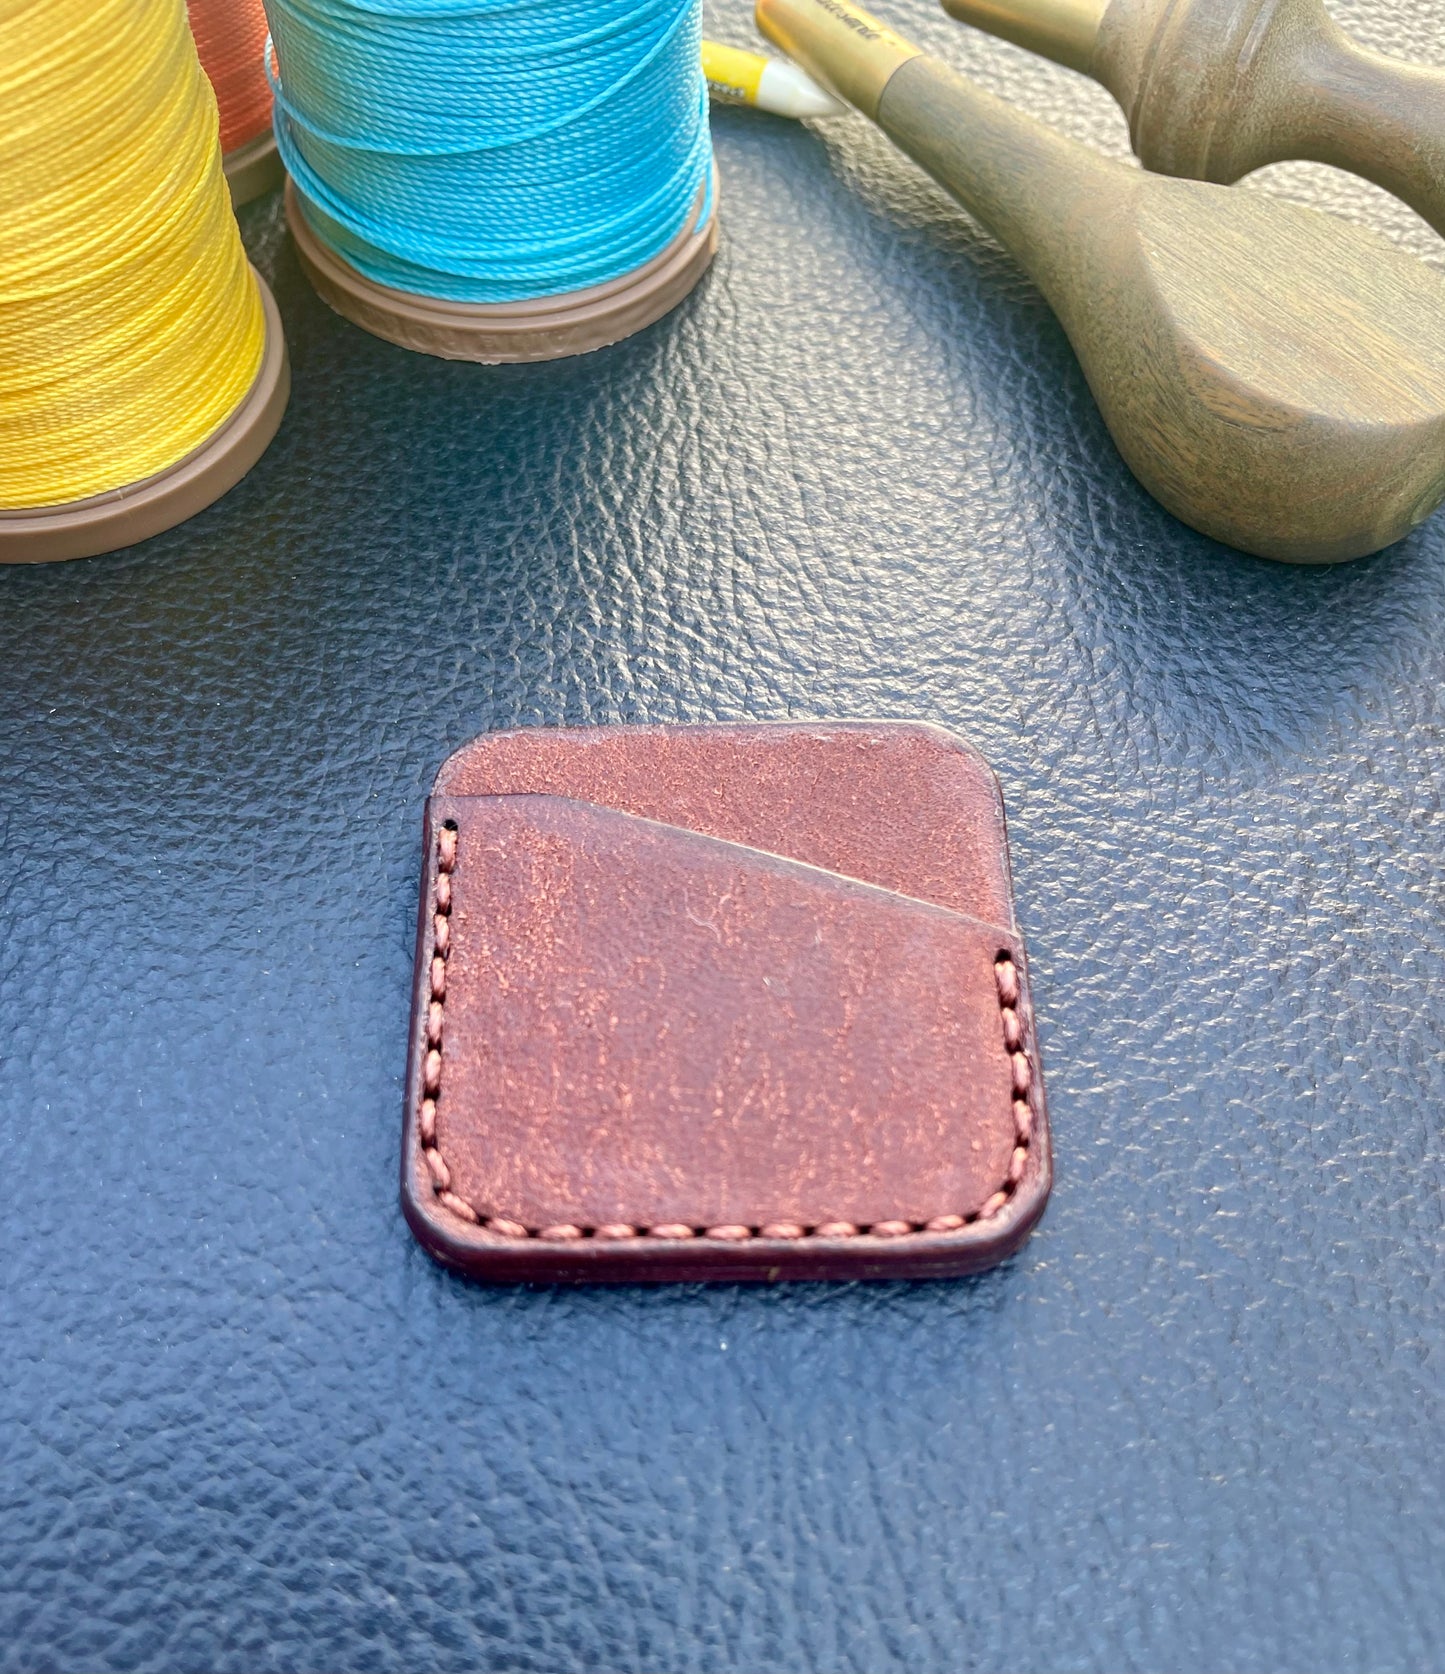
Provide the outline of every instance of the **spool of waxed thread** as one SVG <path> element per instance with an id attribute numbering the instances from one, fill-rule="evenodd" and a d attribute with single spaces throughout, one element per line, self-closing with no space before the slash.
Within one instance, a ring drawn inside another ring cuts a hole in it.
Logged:
<path id="1" fill-rule="evenodd" d="M 224 170 L 234 205 L 239 206 L 280 185 L 284 177 L 272 131 L 272 97 L 265 62 L 268 28 L 262 0 L 187 0 L 189 19 L 202 67 L 213 85 L 219 109 Z"/>
<path id="2" fill-rule="evenodd" d="M 275 304 L 245 258 L 222 175 L 214 97 L 197 59 L 182 0 L 6 0 L 0 7 L 0 560 L 16 562 L 78 557 L 112 550 L 169 527 L 217 499 L 249 469 L 275 434 L 290 390 L 285 348 Z"/>
<path id="3" fill-rule="evenodd" d="M 275 46 L 272 68 L 277 140 L 289 174 L 288 215 L 303 264 L 318 292 L 336 311 L 392 342 L 445 357 L 494 363 L 554 358 L 602 347 L 657 320 L 692 290 L 717 246 L 712 155 L 700 54 L 700 0 L 380 0 L 266 0 Z"/>

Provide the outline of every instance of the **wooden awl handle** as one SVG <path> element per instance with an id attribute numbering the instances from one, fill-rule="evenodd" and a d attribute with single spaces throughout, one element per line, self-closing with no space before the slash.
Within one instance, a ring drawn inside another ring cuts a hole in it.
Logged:
<path id="1" fill-rule="evenodd" d="M 1399 197 L 1445 235 L 1445 70 L 1421 67 L 1364 49 L 1335 24 L 1319 0 L 941 0 L 949 14 L 1091 75 L 1112 92 L 1128 116 L 1134 149 L 1147 167 L 1170 174 L 1228 184 L 1270 162 L 1298 159 L 1324 162 L 1370 179 Z"/>

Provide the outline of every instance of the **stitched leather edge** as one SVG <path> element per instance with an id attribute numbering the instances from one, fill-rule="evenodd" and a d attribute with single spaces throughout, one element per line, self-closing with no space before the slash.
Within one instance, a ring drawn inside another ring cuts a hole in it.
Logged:
<path id="1" fill-rule="evenodd" d="M 568 1223 L 536 1229 L 506 1218 L 486 1216 L 452 1190 L 451 1171 L 437 1143 L 437 1113 L 442 1094 L 447 964 L 451 946 L 452 881 L 458 858 L 459 827 L 450 819 L 436 830 L 435 876 L 429 890 L 430 921 L 429 994 L 424 1027 L 426 1050 L 422 1065 L 417 1135 L 438 1204 L 459 1220 L 507 1240 L 551 1243 L 709 1241 L 740 1245 L 775 1240 L 801 1243 L 868 1236 L 899 1240 L 959 1232 L 996 1217 L 1010 1201 L 1025 1173 L 1033 1138 L 1033 1114 L 1029 1098 L 1035 1072 L 1018 1009 L 1021 991 L 1017 966 L 1010 950 L 997 953 L 994 967 L 1001 1025 L 1011 1064 L 1011 1097 L 1016 1143 L 1003 1181 L 977 1212 L 969 1216 L 943 1215 L 922 1223 L 891 1219 L 862 1226 L 840 1221 L 808 1227 L 792 1223 L 698 1227 L 676 1223 L 642 1227 L 619 1223 L 587 1228 Z"/>

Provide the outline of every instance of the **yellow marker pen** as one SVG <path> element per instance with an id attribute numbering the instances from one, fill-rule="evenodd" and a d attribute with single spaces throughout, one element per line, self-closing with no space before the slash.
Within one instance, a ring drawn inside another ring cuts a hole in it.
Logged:
<path id="1" fill-rule="evenodd" d="M 711 98 L 721 103 L 746 105 L 783 116 L 796 118 L 843 115 L 848 108 L 828 94 L 800 68 L 786 59 L 772 59 L 762 55 L 704 39 L 702 43 L 702 65 Z"/>

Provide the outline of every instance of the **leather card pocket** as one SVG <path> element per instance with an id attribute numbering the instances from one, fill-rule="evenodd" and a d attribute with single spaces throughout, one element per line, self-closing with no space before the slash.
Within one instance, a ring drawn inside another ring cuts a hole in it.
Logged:
<path id="1" fill-rule="evenodd" d="M 1047 1130 L 1021 945 L 1014 927 L 768 849 L 575 797 L 525 792 L 513 780 L 507 794 L 436 795 L 430 800 L 403 1170 L 403 1204 L 417 1236 L 441 1261 L 489 1279 L 882 1277 L 971 1271 L 1015 1249 L 1041 1213 L 1050 1182 Z M 773 808 L 774 844 L 817 852 L 817 836 L 786 840 L 809 820 Z M 979 892 L 995 918 L 1007 861 L 994 854 Z M 824 822 L 832 853 L 856 857 L 841 820 Z M 652 806 L 690 801 L 651 775 Z M 693 800 L 688 810 L 699 823 L 728 824 Z M 880 866 L 875 856 L 863 870 L 908 873 L 909 861 Z M 770 821 L 756 806 L 746 825 L 757 836 Z M 828 792 L 807 799 L 814 823 Z M 990 830 L 989 812 L 963 825 Z M 833 793 L 848 800 L 846 772 Z M 701 780 L 717 785 L 713 760 Z"/>

